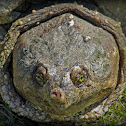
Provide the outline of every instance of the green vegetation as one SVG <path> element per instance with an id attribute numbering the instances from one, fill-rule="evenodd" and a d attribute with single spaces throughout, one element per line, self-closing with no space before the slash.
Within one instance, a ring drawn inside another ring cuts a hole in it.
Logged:
<path id="1" fill-rule="evenodd" d="M 110 126 L 108 125 L 112 126 L 116 126 L 124 122 L 122 122 L 125 118 L 126 120 L 126 103 L 125 103 L 121 100 L 116 101 L 112 106 L 111 106 L 109 110 L 102 118 L 104 126 Z"/>
<path id="2" fill-rule="evenodd" d="M 122 95 L 122 98 L 117 100 L 114 104 L 112 104 L 108 112 L 105 113 L 105 115 L 103 115 L 101 119 L 96 121 L 93 125 L 94 126 L 115 126 L 124 125 L 122 126 L 126 125 L 126 89 L 125 89 Z M 85 126 L 87 125 L 83 125 L 81 126 Z M 88 126 L 90 126 L 89 124 Z"/>

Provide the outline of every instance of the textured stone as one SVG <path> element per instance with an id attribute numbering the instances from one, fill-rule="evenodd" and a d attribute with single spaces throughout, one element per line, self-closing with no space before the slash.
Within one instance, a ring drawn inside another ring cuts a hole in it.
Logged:
<path id="1" fill-rule="evenodd" d="M 13 11 L 16 7 L 17 7 L 23 2 L 25 1 L 23 0 L 10 0 L 12 1 L 8 0 L 0 0 L 0 24 L 10 23 L 16 19 L 20 14 L 21 13 Z"/>
<path id="2" fill-rule="evenodd" d="M 121 25 L 123 30 L 126 36 L 126 1 L 124 0 L 109 0 L 109 2 L 106 0 L 102 0 L 102 3 L 101 0 L 94 0 L 97 4 L 98 5 L 98 9 L 100 9 L 102 13 L 103 13 L 108 16 L 116 20 L 117 21 L 121 22 Z"/>

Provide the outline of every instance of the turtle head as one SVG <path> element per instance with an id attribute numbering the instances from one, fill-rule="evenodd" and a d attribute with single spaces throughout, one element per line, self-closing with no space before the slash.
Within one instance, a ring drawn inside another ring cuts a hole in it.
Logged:
<path id="1" fill-rule="evenodd" d="M 117 84 L 118 71 L 119 65 L 119 54 L 117 46 L 113 36 L 106 31 L 95 26 L 75 16 L 72 16 L 74 24 L 70 24 L 70 14 L 66 14 L 61 18 L 53 18 L 52 21 L 55 26 L 51 25 L 49 21 L 42 23 L 38 26 L 32 28 L 24 33 L 20 36 L 16 45 L 13 52 L 13 79 L 14 85 L 17 91 L 25 99 L 29 101 L 40 109 L 48 113 L 53 115 L 60 116 L 72 115 L 105 98 L 114 90 Z M 48 26 L 54 26 L 48 30 Z M 90 32 L 90 36 L 88 35 Z M 55 23 L 58 22 L 59 24 Z"/>

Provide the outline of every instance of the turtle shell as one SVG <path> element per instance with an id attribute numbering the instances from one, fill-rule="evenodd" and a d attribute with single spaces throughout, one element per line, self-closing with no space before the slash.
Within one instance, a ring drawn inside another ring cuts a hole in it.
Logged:
<path id="1" fill-rule="evenodd" d="M 3 47 L 0 53 L 0 88 L 2 97 L 12 110 L 20 115 L 27 117 L 35 121 L 44 122 L 66 121 L 77 122 L 89 121 L 89 120 L 101 117 L 109 108 L 114 101 L 120 97 L 126 85 L 126 61 L 125 63 L 126 55 L 126 39 L 121 29 L 120 24 L 98 12 L 89 10 L 77 4 L 66 3 L 68 4 L 60 4 L 51 6 L 34 12 L 14 22 L 11 27 L 3 42 Z"/>

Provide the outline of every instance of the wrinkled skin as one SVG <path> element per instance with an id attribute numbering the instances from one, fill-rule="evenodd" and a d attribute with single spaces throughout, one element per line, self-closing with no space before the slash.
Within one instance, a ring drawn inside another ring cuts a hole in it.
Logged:
<path id="1" fill-rule="evenodd" d="M 125 84 L 125 75 L 126 71 L 125 66 L 125 61 L 126 47 L 125 38 L 118 23 L 98 13 L 94 12 L 75 4 L 63 4 L 59 5 L 56 5 L 46 9 L 41 10 L 19 20 L 13 24 L 4 41 L 3 50 L 1 53 L 1 60 L 0 64 L 1 70 L 1 88 L 2 92 L 1 95 L 6 102 L 7 96 L 4 95 L 6 88 L 9 89 L 13 90 L 12 95 L 18 97 L 20 103 L 15 103 L 19 106 L 23 105 L 33 107 L 31 110 L 25 110 L 24 106 L 22 110 L 13 108 L 13 111 L 37 121 L 44 122 L 50 122 L 56 120 L 77 122 L 81 122 L 91 118 L 99 117 L 106 111 L 107 111 L 112 102 L 116 100 L 121 94 L 126 85 Z M 8 57 L 13 49 L 13 57 L 11 74 L 13 75 L 13 78 L 8 80 L 5 78 L 11 78 L 12 76 L 8 77 L 7 70 L 10 59 Z M 4 85 L 4 83 L 14 85 L 16 92 L 14 90 L 11 85 L 9 88 Z M 33 110 L 39 112 L 38 117 L 37 114 L 30 115 Z M 22 99 L 25 99 L 27 102 L 23 104 Z M 13 96 L 11 99 L 8 95 L 12 102 Z M 53 18 L 49 20 L 52 16 Z"/>
<path id="2" fill-rule="evenodd" d="M 16 88 L 19 92 L 25 98 L 49 113 L 53 113 L 57 115 L 69 115 L 73 114 L 82 110 L 88 106 L 104 98 L 114 90 L 117 83 L 117 77 L 119 61 L 119 56 L 117 47 L 115 41 L 111 35 L 105 31 L 94 26 L 85 21 L 74 16 L 75 17 L 70 18 L 71 14 L 65 14 L 44 23 L 22 34 L 17 45 L 16 46 L 13 53 L 13 64 L 14 80 L 14 84 Z M 77 76 L 80 78 L 81 74 L 85 81 L 80 82 L 73 82 L 77 80 Z M 89 37 L 90 34 L 91 40 L 85 42 L 84 37 Z M 47 30 L 50 25 L 54 25 L 45 34 L 44 31 L 46 28 Z M 38 78 L 36 76 L 42 77 L 42 81 L 37 81 Z M 36 72 L 35 68 L 37 69 L 41 69 L 40 72 Z M 68 24 L 73 21 L 76 24 Z M 44 80 L 47 76 L 47 79 L 44 83 Z M 41 68 L 43 68 L 47 69 L 46 71 Z M 83 71 L 85 72 L 83 75 Z M 56 23 L 59 22 L 59 24 Z"/>

